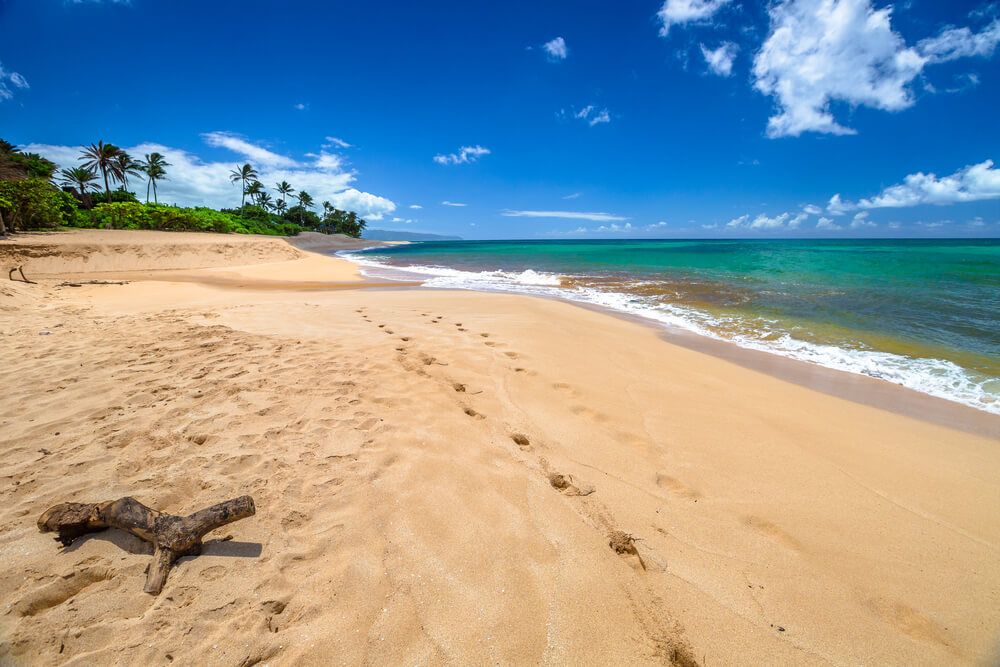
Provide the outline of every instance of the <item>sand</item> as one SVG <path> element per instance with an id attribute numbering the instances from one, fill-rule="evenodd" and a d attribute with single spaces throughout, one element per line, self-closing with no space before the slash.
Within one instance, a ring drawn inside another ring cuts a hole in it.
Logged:
<path id="1" fill-rule="evenodd" d="M 0 475 L 0 664 L 399 664 L 482 663 L 637 664 L 992 664 L 1000 656 L 1000 441 L 823 393 L 663 339 L 651 328 L 561 302 L 519 296 L 402 288 L 349 289 L 363 285 L 352 264 L 268 239 L 186 234 L 85 232 L 45 237 L 45 254 L 24 269 L 38 286 L 0 281 L 0 358 L 4 359 L 0 424 L 4 463 Z M 158 509 L 181 514 L 246 492 L 256 498 L 257 515 L 217 531 L 201 556 L 181 560 L 158 598 L 142 593 L 147 545 L 116 530 L 95 534 L 64 550 L 34 527 L 38 515 L 52 503 L 133 496 Z M 57 287 L 63 280 L 99 275 L 124 276 L 130 284 Z M 3 268 L 18 256 L 0 241 Z M 114 247 L 142 254 L 125 259 Z"/>

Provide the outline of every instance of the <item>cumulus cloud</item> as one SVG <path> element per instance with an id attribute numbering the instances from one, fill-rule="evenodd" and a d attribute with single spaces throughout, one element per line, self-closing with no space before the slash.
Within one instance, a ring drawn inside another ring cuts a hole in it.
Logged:
<path id="1" fill-rule="evenodd" d="M 909 86 L 928 64 L 969 56 L 988 56 L 1000 38 L 1000 24 L 996 20 L 982 33 L 974 33 L 967 28 L 948 29 L 936 36 L 909 47 L 891 25 L 892 6 L 874 9 L 871 0 L 782 0 L 769 7 L 770 31 L 754 62 L 753 73 L 757 90 L 775 98 L 778 110 L 768 121 L 767 133 L 770 137 L 799 136 L 803 131 L 843 135 L 856 132 L 837 121 L 830 108 L 832 102 L 845 102 L 853 106 L 864 106 L 887 111 L 898 111 L 909 107 L 915 102 Z"/>
<path id="2" fill-rule="evenodd" d="M 26 79 L 19 73 L 5 70 L 1 62 L 0 65 L 0 101 L 11 99 L 14 94 L 14 89 L 26 89 L 30 87 Z"/>
<path id="3" fill-rule="evenodd" d="M 543 48 L 550 58 L 554 60 L 563 60 L 567 58 L 568 54 L 568 48 L 563 37 L 560 36 L 555 38 L 550 41 L 543 44 Z"/>
<path id="4" fill-rule="evenodd" d="M 666 37 L 672 25 L 682 25 L 695 21 L 701 21 L 709 19 L 731 0 L 665 0 L 657 15 L 661 22 L 660 35 Z"/>
<path id="5" fill-rule="evenodd" d="M 863 211 L 856 214 L 849 226 L 853 229 L 857 229 L 865 227 L 877 227 L 876 223 L 868 219 L 869 217 L 869 212 Z"/>
<path id="6" fill-rule="evenodd" d="M 932 173 L 919 172 L 906 176 L 900 184 L 889 186 L 873 197 L 863 198 L 856 202 L 844 200 L 839 193 L 830 198 L 827 208 L 828 213 L 837 216 L 859 209 L 903 208 L 921 205 L 944 205 L 1000 199 L 1000 170 L 996 169 L 992 160 L 987 160 L 981 163 L 967 166 L 948 176 L 939 177 Z"/>
<path id="7" fill-rule="evenodd" d="M 822 209 L 819 207 L 811 204 L 803 206 L 802 211 L 810 215 L 818 215 L 822 213 Z"/>
<path id="8" fill-rule="evenodd" d="M 830 199 L 827 205 L 827 212 L 832 215 L 837 216 L 843 215 L 854 208 L 854 205 L 849 202 L 844 201 L 839 194 L 835 194 Z"/>
<path id="9" fill-rule="evenodd" d="M 833 231 L 842 229 L 842 227 L 836 223 L 830 218 L 823 217 L 819 219 L 815 229 L 822 230 L 829 230 Z"/>
<path id="10" fill-rule="evenodd" d="M 699 46 L 710 71 L 719 76 L 727 77 L 731 75 L 734 61 L 738 52 L 738 47 L 735 43 L 729 42 L 725 42 L 715 49 L 708 49 L 703 43 Z"/>
<path id="11" fill-rule="evenodd" d="M 598 227 L 593 231 L 600 232 L 623 233 L 633 231 L 633 227 L 630 222 L 623 225 L 619 225 L 615 223 L 611 223 L 610 225 L 603 225 Z"/>
<path id="12" fill-rule="evenodd" d="M 995 169 L 992 159 L 978 164 L 967 166 L 948 176 L 938 177 L 932 173 L 927 174 L 920 172 L 906 176 L 903 183 L 886 188 L 878 196 L 858 201 L 858 207 L 867 209 L 908 207 L 924 204 L 932 204 L 941 205 L 995 199 L 1000 198 L 1000 170 Z"/>
<path id="13" fill-rule="evenodd" d="M 600 222 L 625 221 L 629 218 L 621 216 L 602 212 L 549 211 L 524 210 L 504 210 L 501 215 L 508 217 L 549 218 L 574 219 L 595 221 Z"/>
<path id="14" fill-rule="evenodd" d="M 272 152 L 229 133 L 217 132 L 202 135 L 207 144 L 232 151 L 241 159 L 248 159 L 258 169 L 260 181 L 269 189 L 282 180 L 288 181 L 298 190 L 307 189 L 317 202 L 329 201 L 339 208 L 353 210 L 366 219 L 379 220 L 396 209 L 396 204 L 387 198 L 361 191 L 352 186 L 357 176 L 339 157 L 325 152 L 318 155 L 310 162 L 300 162 Z M 240 199 L 239 187 L 230 183 L 229 176 L 237 161 L 207 161 L 189 151 L 153 142 L 145 142 L 124 148 L 136 158 L 155 151 L 163 154 L 171 166 L 167 168 L 167 177 L 158 187 L 160 201 L 186 206 L 207 206 L 218 208 L 238 206 Z M 30 144 L 24 149 L 43 155 L 62 167 L 79 167 L 80 146 Z M 264 160 L 250 158 L 251 154 L 264 156 Z"/>
<path id="15" fill-rule="evenodd" d="M 785 212 L 773 217 L 761 214 L 751 219 L 751 215 L 745 214 L 729 221 L 726 226 L 732 228 L 745 228 L 757 230 L 797 229 L 804 220 L 808 218 L 808 214 L 804 212 L 795 215 Z"/>
<path id="16" fill-rule="evenodd" d="M 669 226 L 666 221 L 659 221 L 659 222 L 648 225 L 645 228 L 646 231 L 654 231 L 661 230 Z"/>
<path id="17" fill-rule="evenodd" d="M 491 153 L 490 149 L 477 145 L 473 146 L 462 146 L 457 153 L 435 155 L 433 159 L 436 163 L 444 165 L 451 165 L 474 163 L 481 157 Z"/>

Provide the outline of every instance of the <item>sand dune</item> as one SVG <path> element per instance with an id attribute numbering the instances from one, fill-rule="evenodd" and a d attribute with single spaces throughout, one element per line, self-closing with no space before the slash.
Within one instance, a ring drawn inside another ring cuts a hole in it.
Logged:
<path id="1" fill-rule="evenodd" d="M 37 267 L 40 285 L 0 282 L 0 358 L 5 359 L 0 434 L 5 456 L 0 489 L 0 662 L 40 664 L 220 663 L 224 664 L 485 663 L 670 664 L 981 664 L 997 660 L 1000 628 L 1000 442 L 822 394 L 662 340 L 649 328 L 563 303 L 517 296 L 422 290 L 316 289 L 314 284 L 358 281 L 352 265 L 268 240 L 200 235 L 204 249 L 165 252 L 162 239 L 137 233 L 128 240 L 140 256 L 115 261 L 122 238 L 90 231 L 87 260 L 51 242 Z M 221 530 L 198 558 L 183 559 L 156 599 L 141 593 L 147 545 L 116 531 L 97 534 L 63 550 L 34 527 L 35 518 L 51 503 L 133 496 L 152 506 L 180 514 L 245 492 L 255 496 L 258 515 Z M 57 287 L 60 252 L 67 253 L 65 274 L 142 275 L 128 284 Z M 616 551 L 609 543 L 617 530 L 635 539 Z M 274 285 L 275 273 L 294 284 Z"/>

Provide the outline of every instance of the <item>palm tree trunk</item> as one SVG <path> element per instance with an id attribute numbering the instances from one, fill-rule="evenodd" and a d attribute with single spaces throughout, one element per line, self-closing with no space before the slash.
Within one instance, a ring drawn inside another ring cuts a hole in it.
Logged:
<path id="1" fill-rule="evenodd" d="M 147 205 L 149 202 L 150 188 L 152 183 L 152 179 L 148 179 L 147 184 Z"/>
<path id="2" fill-rule="evenodd" d="M 0 237 L 5 236 L 6 236 L 6 228 L 3 217 L 2 211 L 0 211 Z"/>
<path id="3" fill-rule="evenodd" d="M 153 182 L 153 187 L 154 203 L 158 204 L 157 191 L 155 180 Z"/>
<path id="4" fill-rule="evenodd" d="M 108 178 L 107 169 L 103 167 L 102 171 L 104 179 L 106 190 L 107 199 L 107 203 L 111 203 L 111 196 Z"/>
<path id="5" fill-rule="evenodd" d="M 245 207 L 245 199 L 247 186 L 247 182 L 245 178 L 242 181 L 242 187 L 241 208 Z"/>

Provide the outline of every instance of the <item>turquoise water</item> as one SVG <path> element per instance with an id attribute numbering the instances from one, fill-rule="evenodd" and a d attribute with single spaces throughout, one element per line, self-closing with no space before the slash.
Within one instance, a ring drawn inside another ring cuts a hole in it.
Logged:
<path id="1" fill-rule="evenodd" d="M 353 257 L 374 272 L 400 271 L 425 278 L 427 286 L 511 291 L 554 296 L 606 306 L 675 327 L 831 367 L 870 375 L 1000 414 L 1000 240 L 832 240 L 726 241 L 716 240 L 427 242 L 355 253 Z"/>

